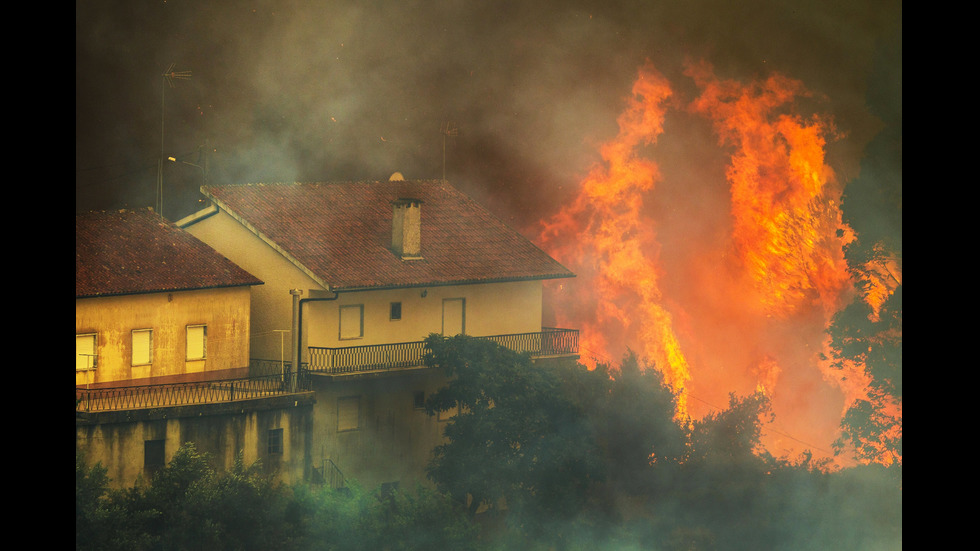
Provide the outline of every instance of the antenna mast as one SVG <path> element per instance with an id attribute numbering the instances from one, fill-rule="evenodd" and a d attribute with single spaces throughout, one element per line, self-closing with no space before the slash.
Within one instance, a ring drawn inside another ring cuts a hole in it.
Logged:
<path id="1" fill-rule="evenodd" d="M 451 122 L 447 122 L 442 125 L 441 132 L 443 135 L 443 181 L 446 182 L 446 137 L 454 137 L 458 135 L 458 130 L 455 123 Z"/>

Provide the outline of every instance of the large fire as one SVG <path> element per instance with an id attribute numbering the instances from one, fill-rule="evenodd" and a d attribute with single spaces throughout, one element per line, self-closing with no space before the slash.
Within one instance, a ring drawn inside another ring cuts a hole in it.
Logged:
<path id="1" fill-rule="evenodd" d="M 760 389 L 770 397 L 777 422 L 766 433 L 765 444 L 776 456 L 790 456 L 805 450 L 829 459 L 844 407 L 867 391 L 862 366 L 852 366 L 844 372 L 830 368 L 821 356 L 827 344 L 826 329 L 833 315 L 853 296 L 854 286 L 843 256 L 843 246 L 854 236 L 840 216 L 841 187 L 825 158 L 826 141 L 835 137 L 832 123 L 820 115 L 801 116 L 794 109 L 808 93 L 801 82 L 779 75 L 748 83 L 717 78 L 707 64 L 691 64 L 685 73 L 698 89 L 695 99 L 683 103 L 669 81 L 651 66 L 642 67 L 619 123 L 619 134 L 600 148 L 602 161 L 585 177 L 573 201 L 543 223 L 538 242 L 579 275 L 556 290 L 556 322 L 579 327 L 583 362 L 616 364 L 628 348 L 660 371 L 679 394 L 678 418 L 698 417 L 727 404 L 728 393 L 744 395 Z M 654 215 L 651 206 L 665 177 L 650 151 L 660 138 L 669 136 L 664 123 L 673 108 L 709 123 L 726 158 L 724 185 L 707 185 L 688 193 L 724 193 L 725 215 L 707 208 L 700 214 L 713 230 L 692 233 L 681 248 L 673 238 L 668 245 L 660 234 L 679 234 L 682 221 Z M 892 287 L 883 278 L 865 299 L 879 305 Z"/>

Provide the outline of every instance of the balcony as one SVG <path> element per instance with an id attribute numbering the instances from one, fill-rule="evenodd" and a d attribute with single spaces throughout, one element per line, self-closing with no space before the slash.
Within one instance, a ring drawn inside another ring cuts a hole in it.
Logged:
<path id="1" fill-rule="evenodd" d="M 144 385 L 92 388 L 76 387 L 76 413 L 145 410 L 155 408 L 191 406 L 283 397 L 312 391 L 312 373 L 336 376 L 383 372 L 424 366 L 424 341 L 400 343 L 336 348 L 309 347 L 309 363 L 300 367 L 295 388 L 291 384 L 289 363 L 267 360 L 252 360 L 249 377 Z M 492 341 L 517 352 L 530 354 L 533 359 L 572 357 L 578 355 L 578 330 L 546 328 L 541 332 L 478 337 Z"/>
<path id="2" fill-rule="evenodd" d="M 76 413 L 89 412 L 115 411 L 225 403 L 290 395 L 311 390 L 311 382 L 307 371 L 301 368 L 294 390 L 289 379 L 281 374 L 254 376 L 241 378 L 131 386 L 96 388 L 91 389 L 76 387 Z"/>
<path id="3" fill-rule="evenodd" d="M 341 375 L 394 370 L 424 366 L 424 341 L 333 348 L 319 347 L 309 347 L 309 372 L 331 375 Z M 533 359 L 572 357 L 578 355 L 578 331 L 569 329 L 545 328 L 540 332 L 513 334 L 477 337 L 495 342 L 506 348 L 521 353 L 529 353 Z"/>

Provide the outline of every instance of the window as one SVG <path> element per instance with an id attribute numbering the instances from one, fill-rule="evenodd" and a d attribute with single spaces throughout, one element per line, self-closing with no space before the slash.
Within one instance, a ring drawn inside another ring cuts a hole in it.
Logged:
<path id="1" fill-rule="evenodd" d="M 401 302 L 392 302 L 390 305 L 390 320 L 394 321 L 401 320 L 402 314 L 402 306 Z"/>
<path id="2" fill-rule="evenodd" d="M 354 339 L 363 337 L 363 305 L 342 305 L 340 308 L 340 323 L 339 339 Z"/>
<path id="3" fill-rule="evenodd" d="M 449 299 L 443 299 L 443 325 L 442 334 L 446 336 L 454 336 L 460 334 L 465 334 L 465 298 L 451 298 Z"/>
<path id="4" fill-rule="evenodd" d="M 413 394 L 413 407 L 416 409 L 424 409 L 425 405 L 425 395 L 424 391 L 415 391 Z"/>
<path id="5" fill-rule="evenodd" d="M 81 334 L 76 336 L 76 370 L 83 370 L 96 368 L 97 363 L 97 345 L 96 334 Z"/>
<path id="6" fill-rule="evenodd" d="M 338 398 L 338 432 L 354 430 L 359 429 L 360 398 L 358 395 L 353 397 L 346 397 Z"/>
<path id="7" fill-rule="evenodd" d="M 152 329 L 139 329 L 132 331 L 132 360 L 131 365 L 135 366 L 151 364 L 153 356 L 152 339 L 153 332 Z"/>
<path id="8" fill-rule="evenodd" d="M 144 470 L 151 474 L 165 466 L 165 440 L 148 440 L 144 441 Z"/>
<path id="9" fill-rule="evenodd" d="M 439 411 L 437 417 L 438 421 L 447 421 L 451 419 L 459 413 L 459 406 L 457 405 L 447 410 Z"/>
<path id="10" fill-rule="evenodd" d="M 268 455 L 281 455 L 283 452 L 283 428 L 278 428 L 276 429 L 272 429 L 268 431 Z"/>
<path id="11" fill-rule="evenodd" d="M 205 359 L 206 355 L 207 341 L 207 325 L 192 325 L 186 327 L 186 360 L 200 360 Z"/>

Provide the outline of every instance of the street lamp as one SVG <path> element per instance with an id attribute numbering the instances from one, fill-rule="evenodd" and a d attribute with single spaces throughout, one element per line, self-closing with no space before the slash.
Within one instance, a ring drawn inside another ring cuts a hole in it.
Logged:
<path id="1" fill-rule="evenodd" d="M 175 63 L 172 63 L 165 73 L 163 73 L 161 97 L 161 152 L 158 163 L 158 172 L 156 196 L 156 208 L 159 215 L 163 217 L 163 169 L 165 144 L 164 140 L 165 130 L 165 92 L 167 83 L 172 89 L 174 86 L 174 80 L 180 79 L 185 80 L 191 78 L 191 71 L 174 71 Z"/>
<path id="2" fill-rule="evenodd" d="M 204 185 L 207 186 L 208 184 L 208 174 L 206 168 L 196 164 L 181 160 L 179 160 L 172 156 L 167 159 L 172 162 L 183 164 L 190 166 L 195 167 L 201 170 L 203 178 Z"/>

